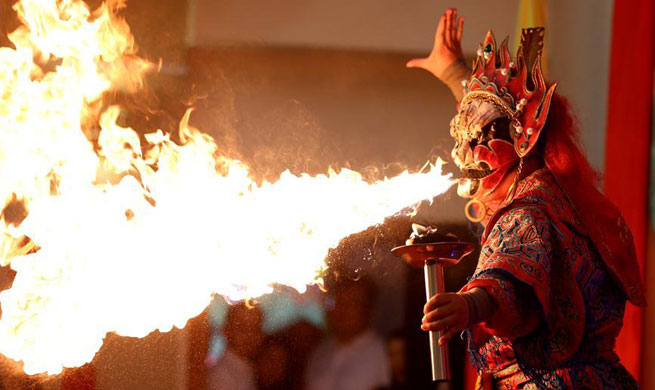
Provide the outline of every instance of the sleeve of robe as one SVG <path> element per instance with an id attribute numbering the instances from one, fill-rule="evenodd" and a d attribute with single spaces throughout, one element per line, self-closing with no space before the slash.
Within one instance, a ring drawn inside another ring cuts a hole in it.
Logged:
<path id="1" fill-rule="evenodd" d="M 479 325 L 488 333 L 512 342 L 518 358 L 523 358 L 536 366 L 555 365 L 564 362 L 574 354 L 580 343 L 584 330 L 584 304 L 581 292 L 575 281 L 575 275 L 570 274 L 561 256 L 557 256 L 559 250 L 556 238 L 557 232 L 546 213 L 536 206 L 524 205 L 508 210 L 499 218 L 485 240 L 475 274 L 462 290 L 467 291 L 475 287 L 485 288 L 495 302 L 495 310 L 492 316 Z M 559 299 L 563 291 L 569 299 L 565 302 Z"/>

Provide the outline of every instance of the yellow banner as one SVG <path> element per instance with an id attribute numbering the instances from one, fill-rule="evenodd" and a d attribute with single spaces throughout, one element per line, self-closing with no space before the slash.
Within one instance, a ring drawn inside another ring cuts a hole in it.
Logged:
<path id="1" fill-rule="evenodd" d="M 547 13 L 546 0 L 519 0 L 519 7 L 517 17 L 516 32 L 514 38 L 514 45 L 516 51 L 520 43 L 521 33 L 522 29 L 532 27 L 547 27 Z M 545 41 L 542 56 L 542 69 L 545 77 L 547 78 L 548 71 L 547 52 L 547 46 Z M 546 39 L 549 31 L 546 28 Z"/>

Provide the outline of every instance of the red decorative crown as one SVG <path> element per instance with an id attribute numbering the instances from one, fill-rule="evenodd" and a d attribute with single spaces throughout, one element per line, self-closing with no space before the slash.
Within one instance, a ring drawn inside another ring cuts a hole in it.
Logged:
<path id="1" fill-rule="evenodd" d="M 527 155 L 536 143 L 547 118 L 551 100 L 557 85 L 546 86 L 541 67 L 541 56 L 543 49 L 544 27 L 522 29 L 521 43 L 515 60 L 511 58 L 507 46 L 509 38 L 504 39 L 498 51 L 494 36 L 491 30 L 487 33 L 483 44 L 479 47 L 470 79 L 463 82 L 466 94 L 459 105 L 465 104 L 468 99 L 484 100 L 493 104 L 511 120 L 513 126 L 510 132 L 516 152 L 521 157 Z"/>

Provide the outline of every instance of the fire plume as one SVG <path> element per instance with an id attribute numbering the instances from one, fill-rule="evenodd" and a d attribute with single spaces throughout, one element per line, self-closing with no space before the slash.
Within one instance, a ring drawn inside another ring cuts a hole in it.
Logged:
<path id="1" fill-rule="evenodd" d="M 108 332 L 139 338 L 153 331 L 185 326 L 186 321 L 202 311 L 215 293 L 237 300 L 269 293 L 273 284 L 285 284 L 302 291 L 309 284 L 319 282 L 326 255 L 342 238 L 362 230 L 411 205 L 444 192 L 452 184 L 449 176 L 442 175 L 440 161 L 422 173 L 408 173 L 370 183 L 355 171 L 343 169 L 316 176 L 284 172 L 277 181 L 258 184 L 251 179 L 247 165 L 222 154 L 213 139 L 188 125 L 190 110 L 179 123 L 180 142 L 173 142 L 168 133 L 160 130 L 140 138 L 134 130 L 116 124 L 121 108 L 103 103 L 106 92 L 138 90 L 151 64 L 135 55 L 133 38 L 125 21 L 115 15 L 124 4 L 114 0 L 93 11 L 81 0 L 21 0 L 14 6 L 22 25 L 9 36 L 14 48 L 0 47 L 0 199 L 5 199 L 0 225 L 0 261 L 17 272 L 11 289 L 1 292 L 0 353 L 23 363 L 25 372 L 57 374 L 65 367 L 77 367 L 93 359 Z M 96 138 L 88 136 L 90 128 L 98 129 Z"/>

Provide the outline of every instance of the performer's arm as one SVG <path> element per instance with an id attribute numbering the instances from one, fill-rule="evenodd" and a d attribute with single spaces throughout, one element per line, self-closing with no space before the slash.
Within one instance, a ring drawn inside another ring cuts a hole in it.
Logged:
<path id="1" fill-rule="evenodd" d="M 414 59 L 408 62 L 407 66 L 411 68 L 421 68 L 427 70 L 446 84 L 451 90 L 457 101 L 460 101 L 464 94 L 462 80 L 467 80 L 472 72 L 465 62 L 461 46 L 461 41 L 463 30 L 463 18 L 457 19 L 457 9 L 448 9 L 445 14 L 441 17 L 435 34 L 433 49 L 428 57 Z"/>
<path id="2" fill-rule="evenodd" d="M 451 337 L 461 331 L 481 321 L 491 334 L 512 339 L 532 333 L 549 314 L 550 262 L 550 224 L 545 214 L 533 207 L 522 207 L 510 210 L 499 219 L 489 236 L 475 274 L 459 293 L 440 294 L 432 298 L 426 305 L 422 329 L 436 331 L 447 329 L 443 339 Z M 468 301 L 478 305 L 477 313 L 472 313 Z"/>
<path id="3" fill-rule="evenodd" d="M 466 63 L 462 56 L 452 63 L 444 72 L 441 79 L 449 88 L 458 102 L 464 97 L 465 91 L 462 82 L 468 80 L 471 74 L 471 70 Z"/>
<path id="4" fill-rule="evenodd" d="M 486 329 L 498 336 L 512 339 L 529 334 L 535 330 L 541 321 L 538 301 L 528 286 L 523 286 L 519 281 L 517 286 L 500 278 L 495 281 L 502 286 L 503 292 L 495 291 L 493 287 L 475 287 L 464 292 L 439 294 L 433 297 L 424 307 L 424 315 L 421 326 L 423 330 L 441 331 L 446 330 L 439 342 L 443 343 L 461 331 L 479 323 L 484 323 Z"/>
<path id="5" fill-rule="evenodd" d="M 531 287 L 511 277 L 497 273 L 491 273 L 472 282 L 473 287 L 465 293 L 480 290 L 484 291 L 493 303 L 493 310 L 474 324 L 482 321 L 485 329 L 496 336 L 513 339 L 532 333 L 538 326 L 543 318 L 540 307 L 540 303 Z"/>
<path id="6" fill-rule="evenodd" d="M 545 212 L 536 206 L 526 205 L 512 208 L 500 216 L 485 241 L 480 259 L 475 273 L 462 291 L 483 287 L 492 298 L 496 305 L 494 313 L 482 324 L 490 333 L 500 337 L 512 339 L 530 334 L 542 323 L 548 323 L 547 329 L 553 332 L 557 331 L 555 324 L 560 320 L 561 308 L 551 302 L 551 296 L 553 257 L 552 238 L 553 230 L 550 218 Z"/>

